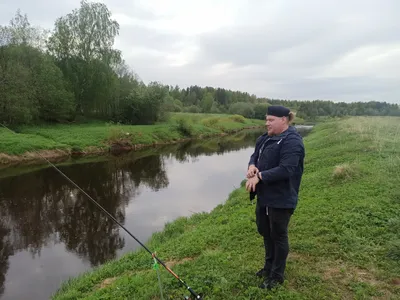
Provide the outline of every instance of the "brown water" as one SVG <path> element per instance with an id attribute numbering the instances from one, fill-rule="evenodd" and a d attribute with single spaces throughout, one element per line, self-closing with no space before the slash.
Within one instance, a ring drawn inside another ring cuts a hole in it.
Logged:
<path id="1" fill-rule="evenodd" d="M 102 212 L 69 182 L 52 168 L 39 168 L 35 170 L 31 168 L 14 169 L 0 172 L 0 299 L 49 299 L 62 282 L 106 261 L 120 257 L 124 253 L 137 249 L 139 245 Z M 209 211 L 226 200 L 232 190 L 238 187 L 244 178 L 249 158 L 254 148 L 254 141 L 263 132 L 259 130 L 249 130 L 232 136 L 159 147 L 113 157 L 96 158 L 97 161 L 77 160 L 73 164 L 57 166 L 98 202 L 141 241 L 146 242 L 153 232 L 162 230 L 165 223 L 182 216 L 190 216 L 193 212 Z"/>

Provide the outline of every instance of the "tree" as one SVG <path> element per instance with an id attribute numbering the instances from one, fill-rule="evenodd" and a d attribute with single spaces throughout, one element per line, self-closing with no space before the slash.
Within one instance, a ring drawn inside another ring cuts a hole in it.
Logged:
<path id="1" fill-rule="evenodd" d="M 22 16 L 20 9 L 18 9 L 13 19 L 11 19 L 8 29 L 10 35 L 8 44 L 15 45 L 22 45 L 27 46 L 27 45 L 44 50 L 44 48 L 48 32 L 48 31 L 43 29 L 39 27 L 33 27 L 30 23 L 26 14 Z"/>
<path id="2" fill-rule="evenodd" d="M 269 104 L 265 103 L 259 103 L 254 106 L 254 118 L 257 119 L 264 120 L 266 116 L 267 111 Z"/>
<path id="3" fill-rule="evenodd" d="M 212 106 L 214 102 L 214 98 L 212 94 L 213 93 L 207 92 L 203 95 L 203 98 L 201 102 L 201 107 L 203 112 L 205 113 L 209 113 L 211 110 Z"/>
<path id="4" fill-rule="evenodd" d="M 10 25 L 0 27 L 0 97 L 2 100 L 0 107 L 0 121 L 12 124 L 17 124 L 30 123 L 39 120 L 64 120 L 70 118 L 73 106 L 73 101 L 72 94 L 67 91 L 63 77 L 61 72 L 50 57 L 45 54 L 40 48 L 34 46 L 36 41 L 42 37 L 42 30 L 31 27 L 26 15 L 22 16 L 19 10 L 14 18 L 10 21 Z"/>
<path id="5" fill-rule="evenodd" d="M 0 121 L 9 124 L 30 123 L 37 114 L 33 112 L 35 110 L 35 106 L 32 100 L 33 97 L 30 83 L 31 77 L 30 70 L 19 60 L 19 56 L 16 47 L 8 46 L 2 46 L 0 49 L 0 97 L 1 101 L 0 110 Z"/>
<path id="6" fill-rule="evenodd" d="M 236 114 L 241 115 L 247 118 L 254 118 L 254 110 L 251 104 L 249 103 L 243 102 L 239 102 L 232 105 L 231 106 L 229 112 L 232 114 Z"/>
<path id="7" fill-rule="evenodd" d="M 38 75 L 33 76 L 33 84 L 35 88 L 37 102 L 39 109 L 39 119 L 47 121 L 53 121 L 73 120 L 75 113 L 75 108 L 73 94 L 66 89 L 66 84 L 61 71 L 54 63 L 51 57 L 42 55 L 39 64 L 34 67 L 34 73 Z"/>
<path id="8" fill-rule="evenodd" d="M 180 100 L 175 100 L 169 93 L 164 99 L 162 106 L 162 110 L 166 112 L 180 112 L 182 111 L 182 107 L 177 104 L 179 102 L 174 102 Z"/>
<path id="9" fill-rule="evenodd" d="M 81 113 L 92 113 L 102 115 L 107 114 L 107 110 L 111 105 L 112 95 L 111 91 L 115 90 L 115 86 L 116 82 L 113 70 L 117 65 L 121 63 L 121 55 L 120 51 L 113 49 L 114 40 L 119 32 L 119 25 L 116 21 L 111 19 L 111 14 L 106 5 L 102 3 L 90 3 L 85 0 L 82 0 L 80 9 L 75 9 L 64 17 L 58 18 L 55 24 L 55 29 L 48 43 L 48 50 L 56 59 L 65 76 L 70 82 L 73 88 L 77 105 L 77 110 Z"/>
<path id="10" fill-rule="evenodd" d="M 218 88 L 215 93 L 215 98 L 217 103 L 222 106 L 228 107 L 229 103 L 228 95 L 227 94 L 225 89 L 222 89 Z"/>
<path id="11" fill-rule="evenodd" d="M 163 100 L 167 95 L 167 90 L 164 86 L 159 83 L 155 82 L 151 82 L 148 86 L 142 83 L 137 86 L 128 97 L 125 102 L 125 107 L 123 107 L 122 120 L 123 122 L 133 124 L 142 124 L 146 125 L 155 123 L 160 117 L 162 112 L 161 109 Z"/>
<path id="12" fill-rule="evenodd" d="M 171 88 L 170 94 L 173 98 L 181 101 L 182 100 L 181 95 L 182 95 L 178 85 L 176 85 L 172 90 Z"/>
<path id="13" fill-rule="evenodd" d="M 49 41 L 49 51 L 53 53 L 56 58 L 67 58 L 75 56 L 87 62 L 93 59 L 98 59 L 109 62 L 111 58 L 120 61 L 119 52 L 113 49 L 114 39 L 119 33 L 119 25 L 116 21 L 111 19 L 111 14 L 106 5 L 102 3 L 89 3 L 85 0 L 82 0 L 80 9 L 75 9 L 64 17 L 58 18 L 55 24 L 55 31 Z"/>

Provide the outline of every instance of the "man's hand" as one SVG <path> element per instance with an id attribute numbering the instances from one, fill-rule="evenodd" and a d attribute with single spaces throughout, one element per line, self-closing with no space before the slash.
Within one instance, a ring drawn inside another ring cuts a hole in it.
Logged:
<path id="1" fill-rule="evenodd" d="M 246 190 L 249 191 L 253 191 L 254 193 L 257 184 L 260 180 L 258 176 L 254 176 L 250 178 L 249 178 L 246 183 Z"/>
<path id="2" fill-rule="evenodd" d="M 251 178 L 258 174 L 259 170 L 254 166 L 256 165 L 250 165 L 248 169 L 247 176 L 247 178 Z"/>

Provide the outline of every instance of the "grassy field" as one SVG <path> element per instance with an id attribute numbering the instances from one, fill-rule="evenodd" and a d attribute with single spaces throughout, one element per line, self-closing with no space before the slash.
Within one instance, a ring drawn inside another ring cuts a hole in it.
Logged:
<path id="1" fill-rule="evenodd" d="M 163 232 L 155 233 L 147 244 L 163 260 L 198 293 L 204 293 L 208 299 L 400 299 L 400 191 L 400 123 L 398 118 L 365 118 L 361 117 L 317 125 L 313 132 L 305 138 L 306 152 L 306 163 L 299 204 L 290 224 L 289 235 L 291 248 L 284 285 L 273 291 L 260 290 L 258 286 L 262 281 L 253 275 L 263 264 L 263 242 L 256 230 L 254 211 L 255 206 L 250 204 L 248 195 L 243 186 L 233 191 L 224 205 L 219 205 L 210 214 L 198 213 L 189 218 L 180 218 L 166 226 Z M 156 270 L 152 270 L 152 258 L 147 252 L 138 251 L 106 264 L 93 271 L 66 282 L 52 299 L 160 299 Z M 183 299 L 183 295 L 189 295 L 174 277 L 161 267 L 161 276 L 165 299 Z"/>
<path id="2" fill-rule="evenodd" d="M 92 122 L 85 124 L 59 125 L 53 125 L 29 127 L 27 126 L 16 128 L 17 135 L 10 132 L 5 129 L 1 128 L 0 133 L 1 140 L 0 147 L 0 162 L 6 162 L 10 155 L 17 156 L 21 156 L 37 150 L 47 151 L 49 156 L 51 155 L 50 151 L 60 150 L 54 153 L 56 157 L 59 154 L 65 155 L 72 151 L 89 152 L 96 152 L 100 150 L 107 150 L 113 144 L 118 143 L 128 146 L 159 143 L 174 141 L 193 137 L 206 136 L 223 133 L 227 133 L 245 128 L 257 126 L 263 126 L 265 122 L 261 120 L 254 120 L 246 119 L 240 116 L 229 115 L 196 114 L 182 113 L 175 113 L 165 122 L 152 125 L 140 125 L 132 126 L 107 123 Z"/>

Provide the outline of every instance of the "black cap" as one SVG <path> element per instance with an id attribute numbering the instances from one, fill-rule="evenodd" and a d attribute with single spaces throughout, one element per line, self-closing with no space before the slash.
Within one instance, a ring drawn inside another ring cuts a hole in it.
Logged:
<path id="1" fill-rule="evenodd" d="M 290 110 L 287 108 L 283 106 L 275 105 L 271 106 L 269 106 L 267 110 L 267 115 L 271 115 L 273 116 L 280 117 L 289 116 Z"/>

